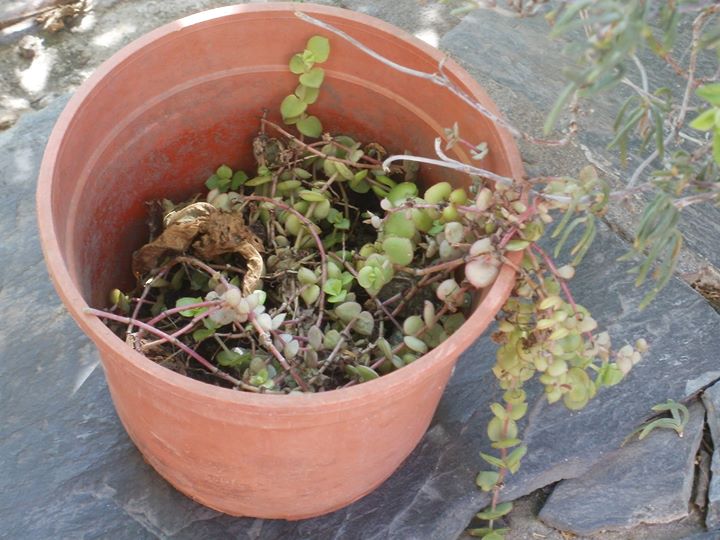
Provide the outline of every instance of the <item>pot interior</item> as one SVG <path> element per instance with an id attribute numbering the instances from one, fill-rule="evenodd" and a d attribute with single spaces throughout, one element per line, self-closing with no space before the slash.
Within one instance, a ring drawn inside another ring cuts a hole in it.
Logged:
<path id="1" fill-rule="evenodd" d="M 68 272 L 89 305 L 104 306 L 110 288 L 132 288 L 135 281 L 129 270 L 132 252 L 147 241 L 147 201 L 164 198 L 180 201 L 204 189 L 203 182 L 222 163 L 254 173 L 251 143 L 260 126 L 259 119 L 266 109 L 271 120 L 281 124 L 278 112 L 282 98 L 293 91 L 298 80 L 287 68 L 288 59 L 314 34 L 329 34 L 295 18 L 289 11 L 237 13 L 221 18 L 205 14 L 204 18 L 178 21 L 174 32 L 156 31 L 117 54 L 79 92 L 69 106 L 72 111 L 55 162 L 52 197 L 54 226 Z M 348 134 L 364 142 L 377 141 L 392 152 L 405 152 L 434 157 L 434 138 L 443 136 L 443 129 L 458 121 L 463 137 L 475 142 L 486 141 L 491 151 L 481 165 L 502 174 L 511 174 L 496 128 L 445 89 L 391 69 L 341 39 L 330 35 L 332 57 L 323 65 L 327 74 L 317 102 L 308 109 L 321 119 L 326 131 Z M 409 44 L 382 27 L 370 28 L 341 17 L 325 16 L 327 20 L 397 62 L 429 72 L 435 72 L 440 55 L 426 46 Z M 423 164 L 419 181 L 425 185 L 444 180 L 467 186 L 468 177 Z M 445 69 L 462 88 L 460 71 L 452 62 Z M 452 157 L 467 161 L 465 153 L 455 152 Z"/>

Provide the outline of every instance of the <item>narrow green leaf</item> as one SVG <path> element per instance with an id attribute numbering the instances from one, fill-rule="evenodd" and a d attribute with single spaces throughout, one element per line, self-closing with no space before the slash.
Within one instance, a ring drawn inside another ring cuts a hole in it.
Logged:
<path id="1" fill-rule="evenodd" d="M 199 297 L 181 297 L 176 302 L 176 307 L 181 307 L 189 305 L 196 304 L 203 302 L 203 299 Z M 207 308 L 191 308 L 193 309 L 184 310 L 179 312 L 181 316 L 188 317 L 193 317 L 207 310 Z"/>
<path id="2" fill-rule="evenodd" d="M 691 128 L 701 131 L 707 131 L 711 129 L 715 126 L 715 120 L 717 108 L 710 108 L 699 115 L 689 124 Z"/>
<path id="3" fill-rule="evenodd" d="M 378 373 L 371 368 L 363 365 L 356 365 L 355 368 L 358 374 L 363 380 L 363 381 L 367 381 L 375 379 L 379 377 Z"/>
<path id="4" fill-rule="evenodd" d="M 714 83 L 712 84 L 708 84 L 701 86 L 696 90 L 696 94 L 702 99 L 716 106 L 720 106 L 720 83 Z"/>
<path id="5" fill-rule="evenodd" d="M 522 441 L 519 439 L 515 438 L 513 439 L 506 439 L 498 441 L 492 443 L 492 447 L 496 449 L 500 449 L 509 448 L 519 445 Z"/>
<path id="6" fill-rule="evenodd" d="M 480 452 L 480 456 L 481 456 L 483 460 L 492 465 L 501 469 L 507 468 L 504 461 L 491 455 Z"/>
<path id="7" fill-rule="evenodd" d="M 527 248 L 530 244 L 530 242 L 526 240 L 515 239 L 508 242 L 505 247 L 506 251 L 514 252 L 515 251 L 521 251 Z"/>
<path id="8" fill-rule="evenodd" d="M 303 200 L 310 202 L 321 202 L 326 200 L 326 196 L 323 194 L 316 191 L 310 190 L 302 190 L 297 193 Z"/>
<path id="9" fill-rule="evenodd" d="M 572 94 L 576 89 L 576 85 L 574 83 L 570 83 L 562 90 L 545 121 L 543 129 L 544 134 L 547 135 L 552 131 L 555 126 L 564 106 L 570 98 Z"/>
<path id="10" fill-rule="evenodd" d="M 215 329 L 201 328 L 194 331 L 192 335 L 194 341 L 198 343 L 211 336 L 215 333 Z"/>
<path id="11" fill-rule="evenodd" d="M 222 350 L 217 356 L 217 360 L 218 364 L 224 367 L 240 367 L 250 362 L 252 355 L 249 353 L 239 353 L 235 351 L 227 350 Z"/>

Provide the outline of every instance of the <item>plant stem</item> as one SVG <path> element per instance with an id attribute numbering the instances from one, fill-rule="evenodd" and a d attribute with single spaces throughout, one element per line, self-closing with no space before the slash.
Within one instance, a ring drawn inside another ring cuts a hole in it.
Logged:
<path id="1" fill-rule="evenodd" d="M 116 321 L 121 323 L 132 324 L 169 342 L 178 347 L 205 367 L 210 373 L 231 383 L 235 386 L 253 392 L 260 392 L 260 389 L 245 383 L 220 370 L 199 354 L 194 350 L 186 345 L 181 341 L 145 322 L 92 308 L 85 308 L 84 312 L 91 315 Z"/>
<path id="2" fill-rule="evenodd" d="M 211 276 L 211 278 L 215 278 L 219 280 L 227 289 L 231 288 L 232 286 L 227 280 L 222 273 L 214 269 L 210 266 L 199 259 L 195 257 L 187 256 L 181 256 L 176 258 L 176 261 L 189 264 L 203 270 Z"/>
<path id="3" fill-rule="evenodd" d="M 204 301 L 168 309 L 160 313 L 156 316 L 149 320 L 147 324 L 153 326 L 160 321 L 167 317 L 178 313 L 182 311 L 201 308 L 209 308 L 214 306 L 218 306 L 223 302 L 220 300 L 213 300 L 209 301 Z M 140 329 L 137 334 L 136 338 L 138 339 L 142 337 L 143 333 L 143 329 Z M 134 314 L 131 320 L 138 320 Z"/>
<path id="4" fill-rule="evenodd" d="M 434 84 L 444 87 L 489 120 L 494 124 L 501 126 L 510 132 L 514 137 L 539 144 L 552 145 L 566 144 L 565 140 L 558 141 L 539 139 L 522 132 L 489 110 L 466 93 L 460 87 L 453 83 L 443 71 L 444 60 L 439 64 L 437 73 L 429 73 L 414 69 L 397 63 L 381 55 L 363 44 L 343 31 L 326 22 L 317 19 L 303 12 L 296 11 L 294 15 L 305 21 L 325 29 L 339 36 L 373 58 L 399 72 L 418 78 L 430 81 Z"/>
<path id="5" fill-rule="evenodd" d="M 351 162 L 351 161 L 330 156 L 320 151 L 308 144 L 295 137 L 278 125 L 273 122 L 263 118 L 261 121 L 264 125 L 268 125 L 274 128 L 280 133 L 300 146 L 306 149 L 311 153 L 317 156 L 330 161 L 338 162 L 357 168 L 374 169 L 378 166 L 374 164 L 364 164 Z"/>
<path id="6" fill-rule="evenodd" d="M 250 312 L 248 319 L 256 330 L 260 336 L 261 345 L 271 352 L 285 370 L 289 372 L 295 381 L 302 390 L 309 393 L 311 390 L 302 378 L 298 375 L 296 371 L 287 361 L 274 345 L 269 335 L 259 323 L 254 313 Z"/>
<path id="7" fill-rule="evenodd" d="M 194 328 L 197 323 L 220 309 L 220 307 L 216 306 L 193 317 L 187 324 L 170 335 L 171 337 L 176 338 L 188 332 Z M 167 340 L 161 339 L 142 345 L 142 349 L 148 349 L 164 343 Z"/>
<path id="8" fill-rule="evenodd" d="M 323 364 L 319 369 L 317 374 L 313 378 L 311 382 L 313 382 L 324 372 L 326 368 L 330 366 L 335 359 L 345 342 L 345 341 L 350 339 L 350 333 L 358 318 L 352 318 L 346 325 L 340 334 L 340 338 L 331 352 L 323 362 Z"/>
<path id="9" fill-rule="evenodd" d="M 548 266 L 550 270 L 558 280 L 559 283 L 574 312 L 575 317 L 578 321 L 582 321 L 582 316 L 565 279 L 560 276 L 554 263 L 546 252 L 536 244 L 532 244 L 532 248 L 540 255 Z M 585 335 L 591 343 L 594 343 L 594 338 L 591 332 L 585 332 Z"/>

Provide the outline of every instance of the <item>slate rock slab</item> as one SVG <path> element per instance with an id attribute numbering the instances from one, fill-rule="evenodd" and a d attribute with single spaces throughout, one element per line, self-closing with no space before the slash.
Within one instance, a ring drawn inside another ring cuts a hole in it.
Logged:
<path id="1" fill-rule="evenodd" d="M 543 507 L 539 515 L 540 519 L 550 526 L 579 535 L 588 535 L 607 530 L 627 529 L 640 524 L 667 523 L 686 517 L 693 485 L 695 457 L 702 437 L 705 413 L 704 407 L 697 401 L 689 406 L 690 417 L 682 438 L 672 429 L 656 429 L 642 441 L 634 440 L 615 452 L 608 455 L 585 474 L 577 478 L 559 483 Z"/>
<path id="2" fill-rule="evenodd" d="M 707 411 L 707 422 L 710 428 L 714 446 L 711 465 L 711 476 L 708 494 L 708 503 L 706 519 L 706 524 L 709 529 L 720 529 L 720 383 L 717 383 L 705 391 L 702 397 L 704 403 Z"/>

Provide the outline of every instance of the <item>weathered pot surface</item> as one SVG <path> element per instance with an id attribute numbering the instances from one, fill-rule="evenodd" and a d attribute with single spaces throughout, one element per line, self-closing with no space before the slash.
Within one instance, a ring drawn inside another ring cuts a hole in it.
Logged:
<path id="1" fill-rule="evenodd" d="M 425 433 L 458 356 L 484 331 L 508 296 L 515 278 L 512 270 L 505 266 L 466 324 L 439 347 L 403 369 L 359 386 L 324 393 L 281 396 L 250 394 L 205 384 L 160 367 L 126 345 L 100 321 L 82 312 L 87 306 L 104 307 L 110 288 L 131 286 L 130 255 L 146 238 L 144 201 L 162 197 L 182 199 L 199 190 L 201 183 L 220 162 L 248 170 L 252 162 L 250 143 L 263 109 L 278 110 L 281 99 L 296 86 L 286 62 L 312 35 L 324 32 L 292 15 L 299 9 L 332 23 L 395 61 L 432 73 L 443 54 L 385 22 L 359 13 L 317 5 L 281 3 L 234 6 L 207 11 L 167 25 L 135 41 L 113 56 L 76 92 L 59 119 L 49 140 L 40 172 L 37 200 L 41 239 L 49 271 L 62 300 L 79 325 L 97 345 L 117 412 L 130 436 L 150 464 L 175 487 L 201 503 L 229 514 L 271 518 L 301 519 L 343 507 L 373 490 L 397 469 Z M 378 140 L 392 150 L 432 155 L 434 138 L 457 120 L 466 139 L 488 142 L 490 153 L 483 165 L 503 175 L 522 176 L 520 159 L 512 138 L 456 97 L 429 82 L 398 73 L 336 37 L 329 35 L 332 49 L 321 98 L 312 108 L 328 131 L 349 133 L 364 141 Z M 492 111 L 496 109 L 482 89 L 453 61 L 444 65 L 453 80 Z M 448 180 L 460 185 L 468 180 L 436 169 L 426 168 L 420 181 Z M 460 150 L 454 157 L 468 159 Z"/>

